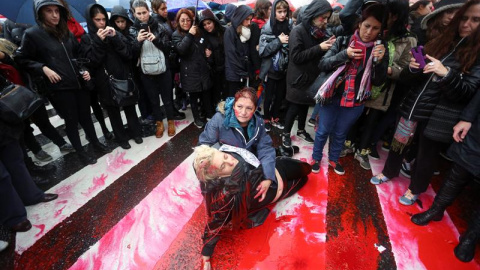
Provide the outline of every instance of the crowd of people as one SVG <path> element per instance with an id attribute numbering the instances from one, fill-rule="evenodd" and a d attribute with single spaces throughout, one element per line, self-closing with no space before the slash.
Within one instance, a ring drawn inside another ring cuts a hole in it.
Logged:
<path id="1" fill-rule="evenodd" d="M 328 165 L 339 175 L 346 174 L 340 159 L 351 153 L 362 169 L 371 170 L 370 159 L 379 159 L 377 147 L 380 140 L 389 152 L 383 171 L 370 179 L 371 184 L 379 185 L 394 179 L 401 173 L 411 179 L 410 186 L 399 200 L 401 204 L 412 205 L 427 188 L 433 175 L 437 173 L 440 153 L 453 159 L 453 166 L 433 204 L 427 212 L 411 217 L 414 223 L 420 225 L 442 218 L 445 209 L 471 179 L 479 176 L 480 136 L 478 132 L 480 87 L 480 0 L 418 1 L 410 6 L 407 0 L 389 0 L 350 1 L 344 6 L 332 6 L 327 0 L 313 0 L 309 5 L 294 8 L 285 0 L 258 0 L 253 9 L 245 5 L 226 4 L 223 14 L 188 6 L 173 13 L 168 11 L 166 0 L 131 0 L 129 10 L 115 5 L 109 13 L 101 4 L 92 4 L 85 10 L 86 26 L 84 30 L 72 16 L 66 0 L 34 0 L 34 7 L 37 25 L 26 29 L 7 20 L 0 43 L 1 85 L 20 84 L 34 89 L 53 105 L 58 115 L 64 119 L 67 143 L 50 122 L 44 105 L 23 123 L 0 122 L 1 223 L 13 231 L 21 232 L 30 229 L 24 205 L 54 200 L 57 195 L 42 193 L 33 183 L 42 184 L 42 179 L 32 179 L 29 173 L 52 171 L 51 165 L 37 166 L 27 154 L 28 148 L 38 160 L 47 161 L 52 159 L 35 139 L 30 123 L 34 123 L 64 153 L 73 152 L 84 165 L 97 163 L 95 157 L 86 151 L 80 140 L 78 123 L 95 151 L 103 155 L 113 150 L 99 141 L 90 112 L 91 108 L 106 140 L 113 140 L 124 149 L 131 148 L 129 140 L 142 144 L 143 126 L 153 126 L 156 138 L 176 135 L 175 120 L 185 119 L 185 111 L 190 104 L 194 125 L 202 129 L 194 165 L 212 220 L 205 231 L 203 254 L 206 270 L 211 266 L 209 260 L 218 237 L 218 232 L 229 220 L 237 227 L 252 227 L 260 225 L 266 217 L 265 206 L 294 193 L 306 183 L 308 173 L 319 173 L 325 143 L 329 140 Z M 313 146 L 311 164 L 275 156 L 293 147 L 291 133 L 296 120 L 297 126 L 296 137 Z M 470 261 L 475 245 L 466 247 L 461 242 L 455 251 L 460 260 Z M 121 99 L 114 89 L 117 81 L 129 82 L 129 99 Z M 476 240 L 480 237 L 479 222 L 477 217 L 464 239 Z M 281 136 L 280 152 L 275 150 L 269 134 L 274 128 Z M 306 131 L 306 125 L 315 127 L 314 137 Z M 113 133 L 106 126 L 104 110 L 107 114 Z M 120 111 L 125 113 L 128 128 L 124 127 Z M 222 145 L 219 151 L 210 147 L 218 144 Z M 228 206 L 233 212 L 218 211 Z M 18 39 L 19 27 L 24 32 Z M 314 111 L 307 120 L 310 107 Z"/>

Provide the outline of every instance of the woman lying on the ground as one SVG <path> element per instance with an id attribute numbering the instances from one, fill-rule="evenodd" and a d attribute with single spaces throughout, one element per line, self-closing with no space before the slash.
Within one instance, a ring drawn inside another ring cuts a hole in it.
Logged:
<path id="1" fill-rule="evenodd" d="M 197 177 L 200 181 L 201 190 L 206 202 L 206 207 L 210 220 L 206 226 L 203 238 L 204 244 L 202 250 L 204 269 L 211 269 L 210 258 L 220 237 L 220 230 L 227 226 L 234 229 L 253 228 L 263 224 L 269 212 L 267 206 L 293 194 L 305 185 L 312 167 L 307 163 L 298 160 L 282 157 L 276 158 L 276 175 L 278 182 L 277 188 L 272 186 L 268 189 L 265 199 L 261 201 L 255 199 L 260 195 L 258 187 L 260 182 L 265 178 L 260 161 L 250 152 L 242 148 L 224 145 L 218 150 L 209 146 L 203 145 L 195 148 L 195 156 L 193 164 Z"/>

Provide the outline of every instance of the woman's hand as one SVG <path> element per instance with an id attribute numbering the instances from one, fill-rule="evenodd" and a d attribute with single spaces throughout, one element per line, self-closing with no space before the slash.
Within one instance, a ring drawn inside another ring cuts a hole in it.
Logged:
<path id="1" fill-rule="evenodd" d="M 463 142 L 463 140 L 466 136 L 468 132 L 472 125 L 472 122 L 460 121 L 454 126 L 453 131 L 453 139 L 457 142 Z"/>
<path id="2" fill-rule="evenodd" d="M 89 81 L 91 79 L 90 75 L 88 71 L 84 71 L 83 76 L 82 74 L 82 78 L 86 81 Z"/>
<path id="3" fill-rule="evenodd" d="M 205 48 L 205 54 L 207 58 L 211 56 L 212 52 L 211 50 L 207 48 L 206 50 Z"/>
<path id="4" fill-rule="evenodd" d="M 329 50 L 335 42 L 336 41 L 336 37 L 335 36 L 331 36 L 329 39 L 323 42 L 319 45 L 322 50 L 325 51 Z"/>
<path id="5" fill-rule="evenodd" d="M 375 46 L 372 52 L 374 58 L 375 56 L 378 60 L 379 63 L 383 58 L 385 54 L 385 48 L 383 44 L 380 44 Z"/>
<path id="6" fill-rule="evenodd" d="M 347 51 L 347 54 L 350 59 L 361 60 L 363 59 L 362 49 L 356 49 L 352 47 L 348 47 L 346 51 Z"/>
<path id="7" fill-rule="evenodd" d="M 112 37 L 116 35 L 116 31 L 113 27 L 109 26 L 108 26 L 104 29 L 108 31 L 107 36 L 108 36 Z"/>
<path id="8" fill-rule="evenodd" d="M 141 29 L 138 34 L 137 39 L 140 42 L 142 42 L 147 39 L 149 32 L 148 32 L 143 29 Z"/>
<path id="9" fill-rule="evenodd" d="M 260 197 L 259 202 L 262 202 L 265 198 L 267 192 L 270 186 L 272 181 L 267 179 L 268 180 L 264 180 L 257 186 L 256 191 L 257 189 L 257 193 L 254 198 L 255 199 L 259 197 Z"/>
<path id="10" fill-rule="evenodd" d="M 45 75 L 49 80 L 52 84 L 54 84 L 62 80 L 62 79 L 57 73 L 46 66 L 45 65 L 42 69 Z"/>
<path id="11" fill-rule="evenodd" d="M 211 270 L 212 268 L 210 261 L 210 257 L 208 256 L 202 256 L 203 264 L 203 270 Z"/>
<path id="12" fill-rule="evenodd" d="M 443 77 L 447 76 L 448 70 L 439 60 L 432 57 L 427 54 L 426 56 L 431 62 L 425 65 L 424 70 L 423 68 L 423 73 L 434 73 L 438 76 Z"/>
<path id="13" fill-rule="evenodd" d="M 196 35 L 197 31 L 197 26 L 196 25 L 192 25 L 190 29 L 189 28 L 189 33 L 193 35 Z"/>
<path id="14" fill-rule="evenodd" d="M 282 44 L 284 44 L 288 43 L 289 39 L 289 36 L 284 34 L 283 31 L 278 37 L 280 40 Z"/>
<path id="15" fill-rule="evenodd" d="M 156 36 L 152 33 L 151 32 L 147 34 L 147 40 L 151 41 L 151 42 L 156 39 Z"/>

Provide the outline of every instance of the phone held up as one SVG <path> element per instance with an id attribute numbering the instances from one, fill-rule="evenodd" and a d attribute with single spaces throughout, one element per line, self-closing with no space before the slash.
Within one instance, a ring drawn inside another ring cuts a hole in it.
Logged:
<path id="1" fill-rule="evenodd" d="M 415 58 L 416 61 L 419 65 L 419 69 L 423 69 L 425 66 L 427 62 L 427 60 L 426 55 L 424 51 L 423 46 L 418 46 L 411 49 L 412 57 Z"/>
<path id="2" fill-rule="evenodd" d="M 145 30 L 147 33 L 149 30 L 149 28 L 147 23 L 140 23 L 140 28 L 141 30 Z"/>

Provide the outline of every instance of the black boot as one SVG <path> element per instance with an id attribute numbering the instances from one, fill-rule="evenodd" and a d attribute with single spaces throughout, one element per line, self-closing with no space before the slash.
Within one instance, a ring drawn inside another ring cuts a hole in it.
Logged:
<path id="1" fill-rule="evenodd" d="M 469 228 L 460 238 L 460 242 L 454 249 L 454 253 L 455 255 L 460 261 L 465 262 L 469 262 L 474 258 L 476 245 L 479 238 L 479 234 Z"/>
<path id="2" fill-rule="evenodd" d="M 92 142 L 92 145 L 95 151 L 102 154 L 106 154 L 111 152 L 112 150 L 107 146 L 103 144 L 98 141 L 94 142 Z"/>
<path id="3" fill-rule="evenodd" d="M 95 164 L 97 161 L 96 159 L 88 154 L 84 151 L 76 151 L 76 153 L 81 162 L 87 165 Z"/>
<path id="4" fill-rule="evenodd" d="M 410 220 L 415 224 L 420 226 L 424 226 L 428 224 L 429 222 L 433 220 L 435 221 L 439 221 L 443 218 L 445 209 L 444 207 L 441 207 L 434 203 L 427 211 L 413 215 Z"/>

